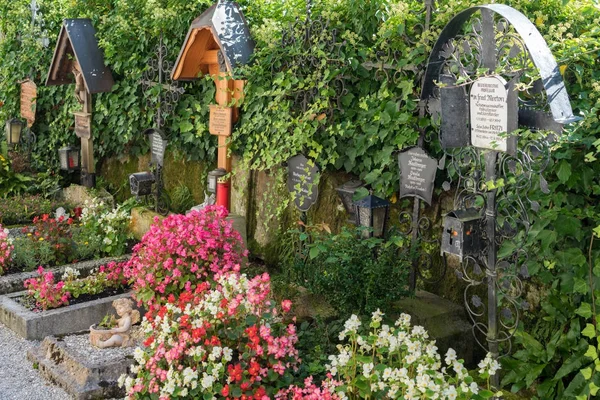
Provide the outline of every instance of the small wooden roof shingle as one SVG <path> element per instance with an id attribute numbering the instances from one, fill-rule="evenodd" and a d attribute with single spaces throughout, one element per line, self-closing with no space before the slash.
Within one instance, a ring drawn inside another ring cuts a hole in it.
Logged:
<path id="1" fill-rule="evenodd" d="M 205 51 L 218 49 L 222 51 L 224 62 L 229 72 L 237 67 L 248 63 L 254 50 L 255 45 L 250 35 L 249 27 L 239 6 L 236 2 L 225 0 L 219 0 L 202 14 L 192 22 L 172 72 L 172 78 L 176 80 L 181 79 L 197 79 L 201 72 L 206 73 L 206 69 L 201 60 Z M 204 35 L 199 33 L 203 31 L 210 31 L 212 38 L 208 38 Z"/>
<path id="2" fill-rule="evenodd" d="M 95 30 L 90 19 L 65 19 L 59 35 L 53 58 L 46 81 L 46 86 L 69 84 L 74 83 L 73 64 L 77 61 L 81 70 L 87 91 L 91 94 L 105 92 L 109 92 L 115 84 L 110 70 L 105 64 L 102 50 L 99 48 Z"/>

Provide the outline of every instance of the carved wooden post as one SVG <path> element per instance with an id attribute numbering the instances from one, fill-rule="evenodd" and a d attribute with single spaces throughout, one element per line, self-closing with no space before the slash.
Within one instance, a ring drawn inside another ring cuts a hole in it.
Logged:
<path id="1" fill-rule="evenodd" d="M 193 21 L 174 67 L 172 75 L 173 80 L 193 80 L 204 74 L 210 74 L 216 86 L 215 100 L 218 105 L 211 107 L 209 129 L 210 133 L 218 136 L 218 167 L 231 172 L 231 160 L 228 155 L 229 143 L 233 124 L 237 121 L 239 113 L 237 105 L 242 100 L 244 81 L 233 79 L 233 69 L 248 62 L 254 48 L 246 21 L 236 2 L 220 0 Z M 217 203 L 229 207 L 229 196 L 218 195 L 220 190 L 228 191 L 228 181 L 217 188 Z M 232 99 L 236 101 L 232 108 Z M 223 199 L 223 203 L 219 202 L 219 198 Z"/>
<path id="2" fill-rule="evenodd" d="M 81 139 L 81 182 L 84 186 L 91 187 L 95 186 L 95 165 L 93 153 L 92 124 L 92 94 L 111 91 L 114 82 L 110 70 L 105 66 L 102 52 L 98 46 L 93 26 L 90 19 L 65 19 L 59 36 L 46 82 L 46 86 L 68 84 L 75 83 L 75 95 L 81 106 L 81 111 L 74 112 L 76 136 Z"/>

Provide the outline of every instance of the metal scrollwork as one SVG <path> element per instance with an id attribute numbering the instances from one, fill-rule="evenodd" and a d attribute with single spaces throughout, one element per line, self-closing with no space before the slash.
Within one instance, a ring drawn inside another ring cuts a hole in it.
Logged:
<path id="1" fill-rule="evenodd" d="M 344 62 L 343 51 L 346 42 L 339 39 L 337 30 L 330 27 L 330 21 L 322 18 L 313 19 L 311 15 L 311 6 L 310 2 L 307 6 L 307 18 L 303 20 L 298 19 L 282 34 L 281 43 L 281 48 L 286 49 L 286 57 L 278 62 L 274 62 L 271 68 L 272 73 L 283 72 L 292 73 L 301 84 L 291 96 L 295 110 L 305 113 L 309 111 L 323 91 L 329 92 L 329 107 L 323 112 L 327 118 L 331 118 L 335 112 L 343 112 L 342 98 L 349 92 L 346 88 L 345 77 L 338 76 L 329 81 L 325 88 L 318 89 L 315 82 L 320 82 L 326 79 L 324 72 L 325 63 L 342 66 Z M 316 54 L 314 48 L 319 48 L 319 53 L 326 55 L 326 59 Z M 290 47 L 297 47 L 299 51 L 289 52 Z"/>
<path id="2" fill-rule="evenodd" d="M 164 126 L 165 120 L 165 116 L 173 113 L 175 107 L 185 90 L 180 87 L 178 82 L 171 79 L 171 71 L 173 68 L 173 63 L 167 60 L 167 46 L 164 44 L 161 36 L 160 40 L 155 52 L 156 57 L 149 60 L 141 81 L 143 91 L 148 108 L 156 109 L 154 120 L 155 126 L 159 129 Z"/>

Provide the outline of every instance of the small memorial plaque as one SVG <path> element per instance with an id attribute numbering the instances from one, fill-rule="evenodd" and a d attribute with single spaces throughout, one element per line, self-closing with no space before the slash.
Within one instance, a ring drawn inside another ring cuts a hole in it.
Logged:
<path id="1" fill-rule="evenodd" d="M 30 129 L 35 121 L 36 111 L 37 85 L 31 80 L 27 79 L 21 83 L 20 94 L 20 107 L 21 117 L 27 121 L 27 125 Z"/>
<path id="2" fill-rule="evenodd" d="M 303 155 L 298 155 L 288 159 L 288 177 L 287 181 L 288 191 L 293 194 L 296 207 L 301 211 L 306 212 L 318 200 L 318 185 L 319 169 L 314 163 Z"/>
<path id="3" fill-rule="evenodd" d="M 491 76 L 482 78 L 476 80 L 472 85 L 470 93 L 470 111 L 471 141 L 473 146 L 483 148 L 506 152 L 508 140 L 507 136 L 508 128 L 508 91 L 506 88 L 506 82 L 501 76 Z"/>
<path id="4" fill-rule="evenodd" d="M 82 112 L 74 112 L 75 122 L 75 133 L 79 138 L 88 139 L 91 137 L 91 114 Z"/>
<path id="5" fill-rule="evenodd" d="M 411 196 L 420 198 L 427 203 L 431 204 L 435 178 L 438 165 L 437 160 L 431 157 L 420 147 L 414 147 L 399 154 L 398 159 L 400 170 L 400 198 Z"/>
<path id="6" fill-rule="evenodd" d="M 210 105 L 209 130 L 210 134 L 215 135 L 226 136 L 230 136 L 232 131 L 232 107 L 224 107 L 216 105 Z"/>
<path id="7" fill-rule="evenodd" d="M 164 156 L 165 152 L 168 142 L 158 130 L 154 130 L 150 133 L 151 149 L 151 159 L 152 163 L 163 167 L 164 161 Z"/>

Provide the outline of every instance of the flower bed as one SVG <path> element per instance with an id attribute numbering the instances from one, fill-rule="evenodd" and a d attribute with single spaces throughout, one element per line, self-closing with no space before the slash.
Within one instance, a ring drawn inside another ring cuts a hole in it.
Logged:
<path id="1" fill-rule="evenodd" d="M 79 261 L 93 259 L 108 256 L 119 256 L 125 253 L 131 236 L 128 230 L 129 214 L 119 207 L 113 210 L 96 200 L 89 203 L 82 209 L 75 209 L 74 217 L 64 214 L 53 217 L 47 214 L 34 218 L 32 226 L 22 228 L 19 237 L 9 237 L 4 229 L 0 235 L 0 275 L 7 273 L 17 273 L 31 271 L 40 266 L 52 267 Z"/>
<path id="2" fill-rule="evenodd" d="M 112 302 L 117 299 L 131 296 L 130 292 L 82 303 L 39 312 L 35 312 L 25 307 L 20 303 L 23 296 L 26 296 L 27 292 L 18 292 L 0 297 L 0 322 L 19 335 L 29 340 L 40 340 L 47 336 L 56 336 L 85 331 L 93 324 L 98 322 L 108 313 L 113 311 Z"/>

